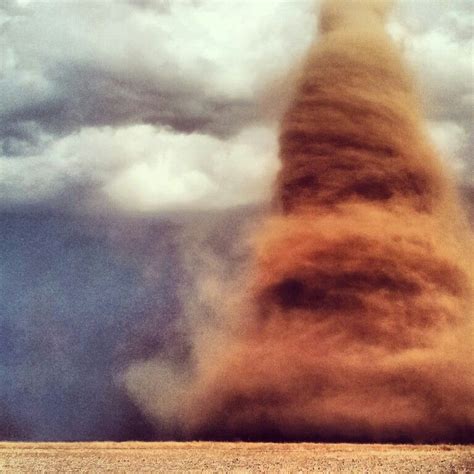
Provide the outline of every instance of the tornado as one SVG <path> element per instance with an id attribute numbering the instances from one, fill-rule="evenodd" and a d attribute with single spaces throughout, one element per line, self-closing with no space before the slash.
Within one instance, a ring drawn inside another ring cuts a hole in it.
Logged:
<path id="1" fill-rule="evenodd" d="M 273 198 L 274 212 L 266 218 L 253 238 L 254 257 L 247 284 L 242 290 L 243 303 L 233 313 L 234 322 L 218 337 L 209 336 L 196 350 L 193 376 L 180 400 L 178 419 L 187 438 L 216 439 L 393 442 L 474 442 L 473 313 L 472 235 L 458 202 L 453 181 L 441 164 L 429 140 L 412 79 L 395 44 L 385 32 L 384 24 L 390 5 L 385 1 L 331 0 L 321 5 L 318 41 L 311 46 L 279 128 L 280 167 Z"/>

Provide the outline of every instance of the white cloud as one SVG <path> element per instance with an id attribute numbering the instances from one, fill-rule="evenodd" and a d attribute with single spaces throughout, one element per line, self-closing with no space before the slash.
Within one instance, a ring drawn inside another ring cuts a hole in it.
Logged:
<path id="1" fill-rule="evenodd" d="M 471 1 L 461 0 L 446 2 L 440 0 L 430 1 L 400 0 L 395 18 L 390 27 L 392 33 L 402 45 L 406 59 L 414 71 L 418 88 L 425 110 L 432 138 L 446 164 L 454 170 L 460 180 L 468 180 L 474 168 L 474 136 L 472 127 L 473 119 L 473 101 L 474 75 L 473 56 L 474 48 L 472 30 L 474 19 L 474 5 Z"/>
<path id="2" fill-rule="evenodd" d="M 144 212 L 180 209 L 222 208 L 258 202 L 269 195 L 269 189 L 277 167 L 277 147 L 274 129 L 255 127 L 244 129 L 240 134 L 229 140 L 222 140 L 208 135 L 196 134 L 180 134 L 164 129 L 157 130 L 149 125 L 138 125 L 114 129 L 109 127 L 100 129 L 90 128 L 54 141 L 39 155 L 22 158 L 0 160 L 0 174 L 2 178 L 0 189 L 0 202 L 4 205 L 19 205 L 32 202 L 50 201 L 73 205 L 79 199 L 86 202 L 90 209 L 107 206 L 132 212 Z"/>
<path id="3" fill-rule="evenodd" d="M 254 203 L 264 200 L 270 193 L 271 186 L 277 167 L 277 142 L 274 130 L 262 127 L 253 127 L 245 129 L 238 135 L 227 141 L 206 135 L 196 134 L 187 135 L 173 133 L 163 130 L 157 131 L 145 126 L 140 137 L 141 143 L 145 143 L 146 150 L 121 172 L 105 184 L 102 190 L 110 204 L 122 210 L 143 212 L 184 209 L 223 208 Z"/>
<path id="4" fill-rule="evenodd" d="M 459 175 L 467 171 L 467 162 L 461 158 L 465 155 L 468 146 L 468 134 L 464 128 L 458 124 L 452 121 L 431 121 L 428 128 L 430 135 L 444 162 L 448 165 Z"/>

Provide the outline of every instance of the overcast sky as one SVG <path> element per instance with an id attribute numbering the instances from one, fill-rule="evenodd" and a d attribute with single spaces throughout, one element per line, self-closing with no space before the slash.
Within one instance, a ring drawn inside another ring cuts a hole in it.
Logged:
<path id="1" fill-rule="evenodd" d="M 0 0 L 0 206 L 3 210 L 33 205 L 95 211 L 155 212 L 185 209 L 221 208 L 267 200 L 278 164 L 276 137 L 277 125 L 271 112 L 281 102 L 279 85 L 301 58 L 314 35 L 317 18 L 312 0 L 128 0 L 62 1 Z M 443 157 L 463 180 L 472 180 L 474 142 L 472 130 L 473 90 L 473 39 L 474 3 L 470 0 L 402 0 L 389 23 L 389 30 L 403 48 L 404 54 L 416 72 L 431 131 Z"/>

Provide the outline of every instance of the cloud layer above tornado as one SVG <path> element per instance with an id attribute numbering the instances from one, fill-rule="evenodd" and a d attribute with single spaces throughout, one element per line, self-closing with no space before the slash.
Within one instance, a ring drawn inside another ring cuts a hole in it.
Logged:
<path id="1" fill-rule="evenodd" d="M 0 41 L 3 54 L 0 60 L 0 205 L 4 208 L 33 205 L 138 211 L 154 211 L 193 208 L 227 207 L 261 201 L 268 195 L 277 166 L 276 121 L 267 108 L 277 110 L 283 94 L 282 85 L 310 43 L 315 22 L 313 1 L 306 0 L 262 2 L 201 0 L 181 2 L 151 1 L 37 2 L 5 1 L 0 8 Z M 402 1 L 390 25 L 390 32 L 399 40 L 417 76 L 434 140 L 459 176 L 467 176 L 473 167 L 472 103 L 473 99 L 472 40 L 473 7 L 470 1 L 434 2 Z"/>

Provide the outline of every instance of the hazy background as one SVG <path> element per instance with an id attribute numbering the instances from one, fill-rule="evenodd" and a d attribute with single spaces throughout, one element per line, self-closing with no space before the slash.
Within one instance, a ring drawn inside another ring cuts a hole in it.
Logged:
<path id="1" fill-rule="evenodd" d="M 130 362 L 166 352 L 178 361 L 187 357 L 187 347 L 182 320 L 205 318 L 215 311 L 196 282 L 202 273 L 218 279 L 233 278 L 247 253 L 239 244 L 239 237 L 266 205 L 277 167 L 277 120 L 290 74 L 311 41 L 315 25 L 314 3 L 310 0 L 266 1 L 133 1 L 47 2 L 2 0 L 0 8 L 0 439 L 148 439 L 173 434 L 153 431 L 127 397 L 120 384 L 120 373 Z M 474 5 L 471 1 L 409 0 L 401 2 L 388 26 L 415 72 L 434 140 L 462 186 L 464 195 L 473 199 L 473 37 Z M 195 311 L 189 315 L 189 300 Z"/>

